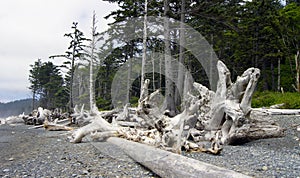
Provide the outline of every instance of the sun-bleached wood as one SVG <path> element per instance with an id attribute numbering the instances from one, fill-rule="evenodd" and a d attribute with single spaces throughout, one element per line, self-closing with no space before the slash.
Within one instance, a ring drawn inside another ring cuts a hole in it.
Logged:
<path id="1" fill-rule="evenodd" d="M 216 92 L 211 91 L 207 87 L 195 82 L 186 91 L 182 105 L 182 112 L 174 117 L 170 114 L 168 110 L 164 111 L 158 103 L 161 99 L 160 89 L 150 94 L 148 90 L 150 80 L 146 79 L 143 86 L 137 108 L 130 108 L 128 104 L 124 106 L 123 110 L 118 110 L 101 113 L 94 106 L 94 111 L 89 116 L 85 116 L 83 110 L 74 109 L 80 114 L 75 115 L 83 120 L 88 120 L 92 122 L 78 129 L 73 132 L 72 142 L 81 142 L 82 138 L 87 135 L 93 133 L 93 138 L 101 140 L 111 135 L 125 138 L 175 152 L 180 153 L 182 149 L 193 151 L 199 151 L 217 154 L 221 152 L 223 144 L 235 144 L 262 138 L 277 137 L 283 136 L 284 130 L 277 125 L 263 118 L 261 115 L 252 117 L 251 112 L 252 111 L 251 104 L 252 96 L 256 86 L 260 74 L 260 70 L 256 68 L 248 68 L 242 75 L 237 77 L 236 81 L 232 83 L 230 71 L 223 62 L 219 61 L 217 64 L 219 79 Z"/>

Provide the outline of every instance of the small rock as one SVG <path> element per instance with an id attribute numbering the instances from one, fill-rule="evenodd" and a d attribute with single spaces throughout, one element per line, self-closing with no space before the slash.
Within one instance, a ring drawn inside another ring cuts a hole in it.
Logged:
<path id="1" fill-rule="evenodd" d="M 64 161 L 68 159 L 65 157 L 61 157 L 61 159 L 59 160 Z"/>
<path id="2" fill-rule="evenodd" d="M 15 159 L 12 157 L 7 160 L 12 161 Z"/>
<path id="3" fill-rule="evenodd" d="M 245 175 L 250 175 L 250 173 L 248 172 L 244 172 Z"/>
<path id="4" fill-rule="evenodd" d="M 268 167 L 267 166 L 263 166 L 262 169 L 263 171 L 267 171 L 268 169 Z"/>
<path id="5" fill-rule="evenodd" d="M 5 172 L 5 173 L 10 171 L 10 169 L 4 169 L 3 172 Z"/>
<path id="6" fill-rule="evenodd" d="M 88 175 L 89 173 L 89 171 L 87 170 L 83 170 L 82 173 L 84 175 Z"/>

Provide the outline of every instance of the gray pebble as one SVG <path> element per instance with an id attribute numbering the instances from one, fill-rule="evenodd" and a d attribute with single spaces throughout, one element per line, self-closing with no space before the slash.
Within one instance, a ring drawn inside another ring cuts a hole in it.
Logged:
<path id="1" fill-rule="evenodd" d="M 10 169 L 4 169 L 3 172 L 6 173 L 10 171 Z"/>

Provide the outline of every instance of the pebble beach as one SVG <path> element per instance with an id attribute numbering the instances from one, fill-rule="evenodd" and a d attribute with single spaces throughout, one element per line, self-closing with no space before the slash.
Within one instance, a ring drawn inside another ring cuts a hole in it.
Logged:
<path id="1" fill-rule="evenodd" d="M 106 142 L 91 142 L 85 138 L 83 143 L 75 144 L 68 142 L 68 132 L 52 132 L 46 131 L 42 128 L 38 129 L 27 129 L 31 126 L 21 125 L 12 126 L 8 125 L 0 125 L 0 177 L 159 177 L 150 170 L 135 162 L 125 154 L 117 147 Z M 294 125 L 300 124 L 300 116 L 275 116 L 271 118 L 276 120 L 278 124 L 287 129 L 285 137 L 279 138 L 263 139 L 236 146 L 225 146 L 221 154 L 217 156 L 203 153 L 182 153 L 183 155 L 208 163 L 236 171 L 252 177 L 300 177 L 300 148 L 299 143 L 295 138 L 298 134 Z"/>

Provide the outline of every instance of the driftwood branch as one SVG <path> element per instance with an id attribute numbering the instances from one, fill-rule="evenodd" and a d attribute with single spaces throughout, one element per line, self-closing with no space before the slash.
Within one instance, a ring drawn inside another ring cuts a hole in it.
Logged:
<path id="1" fill-rule="evenodd" d="M 118 128 L 113 126 L 110 124 L 100 116 L 97 115 L 92 121 L 91 123 L 82 127 L 78 129 L 73 132 L 71 142 L 76 143 L 77 143 L 81 142 L 83 137 L 92 133 L 93 132 L 99 131 L 103 132 L 108 131 L 117 131 L 118 129 Z"/>
<path id="2" fill-rule="evenodd" d="M 67 125 L 62 125 L 58 124 L 55 122 L 49 122 L 46 120 L 43 125 L 44 128 L 48 131 L 69 131 L 74 130 L 74 128 L 66 126 Z"/>
<path id="3" fill-rule="evenodd" d="M 257 108 L 253 108 L 253 111 L 261 113 L 267 115 L 300 115 L 300 110 L 298 109 L 275 109 L 269 108 L 271 109 Z"/>

